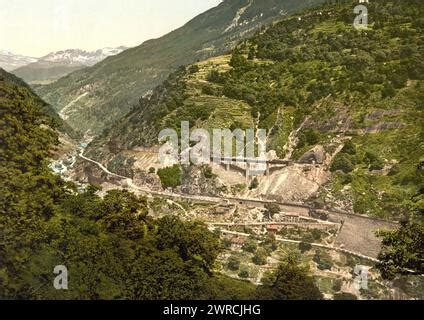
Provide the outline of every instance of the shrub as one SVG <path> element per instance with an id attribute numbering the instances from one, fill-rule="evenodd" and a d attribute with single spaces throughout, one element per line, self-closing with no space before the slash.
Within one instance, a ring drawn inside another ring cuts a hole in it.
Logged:
<path id="1" fill-rule="evenodd" d="M 298 148 L 302 148 L 305 146 L 310 145 L 314 145 L 320 142 L 320 135 L 318 131 L 313 129 L 305 129 L 299 136 Z"/>
<path id="2" fill-rule="evenodd" d="M 396 93 L 394 86 L 391 83 L 387 82 L 384 86 L 382 92 L 382 97 L 384 98 L 393 97 Z"/>
<path id="3" fill-rule="evenodd" d="M 333 172 L 340 170 L 345 173 L 349 173 L 353 171 L 354 167 L 350 159 L 346 154 L 340 153 L 335 157 L 330 169 L 332 173 Z"/>
<path id="4" fill-rule="evenodd" d="M 244 269 L 240 271 L 238 275 L 239 277 L 244 279 L 249 278 L 250 275 L 248 270 L 246 269 Z"/>
<path id="5" fill-rule="evenodd" d="M 202 170 L 202 172 L 205 178 L 207 179 L 211 179 L 215 177 L 215 175 L 214 175 L 211 167 L 209 166 L 204 166 Z"/>
<path id="6" fill-rule="evenodd" d="M 333 263 L 330 256 L 325 252 L 317 251 L 313 259 L 313 261 L 317 263 L 319 271 L 320 270 L 331 270 L 332 265 Z"/>
<path id="7" fill-rule="evenodd" d="M 159 169 L 157 173 L 160 178 L 163 187 L 166 188 L 174 188 L 181 185 L 182 181 L 182 171 L 180 166 L 178 165 L 174 165 L 174 166 L 161 169 Z"/>
<path id="8" fill-rule="evenodd" d="M 227 266 L 228 269 L 234 271 L 235 271 L 239 270 L 240 266 L 240 260 L 233 256 L 229 259 Z"/>
<path id="9" fill-rule="evenodd" d="M 299 250 L 302 252 L 300 253 L 304 253 L 311 250 L 312 249 L 312 245 L 310 243 L 302 242 L 299 245 Z"/>
<path id="10" fill-rule="evenodd" d="M 347 154 L 354 155 L 356 154 L 356 147 L 354 143 L 350 140 L 348 140 L 345 144 L 342 150 L 342 152 Z"/>
<path id="11" fill-rule="evenodd" d="M 321 238 L 323 234 L 323 232 L 322 231 L 317 229 L 313 229 L 311 232 L 312 238 L 313 236 L 314 241 L 318 241 L 322 239 Z"/>
<path id="12" fill-rule="evenodd" d="M 267 253 L 265 249 L 261 248 L 259 248 L 256 252 L 252 259 L 252 262 L 257 265 L 265 265 L 267 262 Z"/>
<path id="13" fill-rule="evenodd" d="M 257 245 L 256 245 L 255 241 L 251 240 L 250 238 L 244 245 L 242 249 L 247 252 L 254 253 L 255 253 L 256 249 L 257 249 Z"/>
<path id="14" fill-rule="evenodd" d="M 194 74 L 198 72 L 199 72 L 199 66 L 197 65 L 193 65 L 189 67 L 188 71 L 190 74 Z"/>
<path id="15" fill-rule="evenodd" d="M 343 283 L 342 279 L 338 279 L 334 280 L 332 288 L 335 292 L 339 292 L 341 290 Z"/>
<path id="16" fill-rule="evenodd" d="M 210 71 L 210 72 L 207 76 L 207 81 L 214 83 L 219 83 L 223 81 L 221 74 L 218 70 L 214 69 Z"/>
<path id="17" fill-rule="evenodd" d="M 384 167 L 384 163 L 378 155 L 373 152 L 369 151 L 367 151 L 364 156 L 364 161 L 367 165 L 368 164 L 370 170 L 382 170 Z"/>
<path id="18" fill-rule="evenodd" d="M 255 177 L 252 181 L 249 187 L 250 190 L 254 190 L 254 189 L 258 188 L 259 184 L 259 182 L 257 178 Z"/>

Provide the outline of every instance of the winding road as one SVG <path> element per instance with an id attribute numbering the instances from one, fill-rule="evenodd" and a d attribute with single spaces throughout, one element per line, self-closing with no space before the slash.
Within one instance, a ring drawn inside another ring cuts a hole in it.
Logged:
<path id="1" fill-rule="evenodd" d="M 334 210 L 329 212 L 330 222 L 343 223 L 334 246 L 327 246 L 320 244 L 310 244 L 314 246 L 351 254 L 374 262 L 378 261 L 376 258 L 380 249 L 380 242 L 374 234 L 375 229 L 386 228 L 392 229 L 397 227 L 397 223 L 381 219 L 363 216 Z M 303 204 L 291 203 L 284 203 L 255 199 L 228 197 L 197 196 L 180 194 L 166 191 L 166 192 L 155 191 L 137 186 L 132 179 L 112 172 L 99 162 L 84 156 L 84 150 L 81 150 L 78 157 L 99 167 L 102 171 L 111 176 L 124 180 L 127 187 L 140 192 L 149 196 L 160 196 L 165 198 L 182 199 L 220 204 L 224 202 L 228 203 L 250 205 L 256 207 L 263 207 L 267 204 L 277 204 L 284 210 L 290 213 L 301 215 L 305 217 L 309 216 L 309 207 Z M 300 243 L 300 241 L 285 239 L 280 238 L 280 241 L 296 243 Z"/>

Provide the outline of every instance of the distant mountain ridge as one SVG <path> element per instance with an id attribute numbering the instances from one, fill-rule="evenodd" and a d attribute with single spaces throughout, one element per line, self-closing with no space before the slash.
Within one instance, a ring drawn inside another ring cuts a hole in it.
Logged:
<path id="1" fill-rule="evenodd" d="M 0 50 L 0 68 L 1 68 L 8 72 L 12 71 L 18 68 L 29 64 L 37 61 L 37 58 L 25 56 L 17 54 L 4 50 Z"/>
<path id="2" fill-rule="evenodd" d="M 72 49 L 61 51 L 53 52 L 39 59 L 38 62 L 47 62 L 60 63 L 74 65 L 78 65 L 91 66 L 101 61 L 110 56 L 116 55 L 127 49 L 127 47 L 122 46 L 115 48 L 105 48 L 94 51 L 88 51 L 77 49 Z"/>
<path id="3" fill-rule="evenodd" d="M 64 115 L 71 126 L 77 130 L 84 132 L 90 130 L 98 134 L 129 112 L 138 102 L 140 96 L 144 95 L 165 80 L 170 73 L 176 70 L 179 66 L 188 64 L 227 52 L 236 45 L 239 41 L 252 35 L 262 27 L 269 24 L 285 15 L 325 2 L 325 0 L 228 0 L 196 17 L 180 28 L 158 39 L 150 40 L 135 48 L 130 49 L 118 55 L 107 59 L 90 68 L 75 72 L 49 85 L 36 88 L 37 93 Z"/>
<path id="4" fill-rule="evenodd" d="M 119 54 L 128 48 L 122 46 L 115 48 L 105 48 L 94 51 L 87 51 L 79 49 L 71 49 L 49 53 L 49 54 L 16 69 L 12 71 L 16 76 L 23 78 L 26 82 L 34 84 L 54 81 L 74 71 L 87 67 L 92 66 L 108 57 Z"/>

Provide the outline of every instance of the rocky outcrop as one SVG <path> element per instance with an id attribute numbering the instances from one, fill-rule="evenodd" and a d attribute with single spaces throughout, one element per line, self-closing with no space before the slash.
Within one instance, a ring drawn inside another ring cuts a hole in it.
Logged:
<path id="1" fill-rule="evenodd" d="M 323 164 L 326 158 L 324 147 L 320 145 L 318 145 L 311 150 L 304 154 L 298 161 L 299 163 L 306 164 Z"/>

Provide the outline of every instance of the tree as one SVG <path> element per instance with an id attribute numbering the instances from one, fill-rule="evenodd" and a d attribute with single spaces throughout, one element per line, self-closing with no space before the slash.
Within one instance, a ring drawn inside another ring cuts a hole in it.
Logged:
<path id="1" fill-rule="evenodd" d="M 299 138 L 298 147 L 301 148 L 308 145 L 312 145 L 310 146 L 317 144 L 320 140 L 320 135 L 318 131 L 313 129 L 306 129 L 299 134 Z"/>
<path id="2" fill-rule="evenodd" d="M 244 268 L 239 272 L 238 276 L 243 279 L 245 279 L 249 278 L 250 275 L 248 270 L 247 268 Z"/>
<path id="3" fill-rule="evenodd" d="M 421 221 L 403 221 L 399 230 L 393 231 L 380 231 L 376 234 L 382 238 L 382 248 L 378 258 L 380 262 L 377 263 L 377 267 L 380 271 L 383 277 L 387 279 L 392 279 L 399 274 L 409 274 L 413 273 L 418 274 L 424 274 L 424 268 L 423 264 L 424 256 L 424 223 Z"/>
<path id="4" fill-rule="evenodd" d="M 357 151 L 356 148 L 355 144 L 351 141 L 353 140 L 348 140 L 344 145 L 342 152 L 351 155 L 355 155 Z"/>
<path id="5" fill-rule="evenodd" d="M 396 91 L 392 83 L 388 82 L 386 82 L 382 90 L 382 97 L 384 98 L 393 97 L 396 93 Z"/>
<path id="6" fill-rule="evenodd" d="M 178 165 L 174 165 L 174 166 L 161 169 L 159 169 L 157 173 L 160 178 L 163 187 L 166 188 L 175 188 L 181 185 L 182 181 L 182 171 L 180 166 Z"/>
<path id="7" fill-rule="evenodd" d="M 333 172 L 340 170 L 345 173 L 349 173 L 353 171 L 354 167 L 350 159 L 346 154 L 340 153 L 335 157 L 335 158 L 330 168 L 330 171 Z"/>
<path id="8" fill-rule="evenodd" d="M 258 248 L 255 254 L 252 259 L 252 262 L 257 265 L 265 265 L 267 262 L 267 257 L 268 255 L 265 249 L 263 248 Z"/>
<path id="9" fill-rule="evenodd" d="M 320 292 L 313 279 L 309 274 L 309 271 L 307 267 L 300 266 L 298 263 L 298 259 L 295 254 L 290 254 L 274 273 L 263 279 L 263 285 L 258 287 L 257 290 L 256 295 L 258 299 L 267 300 L 321 300 L 323 297 L 321 292 Z"/>
<path id="10" fill-rule="evenodd" d="M 219 242 L 217 236 L 209 231 L 206 226 L 197 222 L 189 222 L 185 223 L 174 216 L 166 216 L 156 222 L 158 227 L 155 241 L 157 246 L 160 250 L 171 249 L 177 250 L 184 261 L 191 261 L 202 266 L 205 270 L 209 271 L 210 270 L 219 252 Z"/>
<path id="11" fill-rule="evenodd" d="M 269 204 L 265 204 L 265 210 L 266 208 L 265 215 L 269 220 L 272 220 L 274 215 L 280 213 L 281 210 L 279 205 L 277 204 L 271 203 L 267 203 Z"/>
<path id="12" fill-rule="evenodd" d="M 302 242 L 299 245 L 299 250 L 302 252 L 300 253 L 304 253 L 311 250 L 312 249 L 312 245 L 310 243 Z"/>
<path id="13" fill-rule="evenodd" d="M 313 261 L 317 263 L 318 267 L 318 269 L 323 270 L 331 270 L 332 266 L 333 266 L 333 262 L 330 255 L 326 252 L 317 250 L 315 255 L 313 259 Z"/>
<path id="14" fill-rule="evenodd" d="M 235 271 L 239 270 L 240 266 L 240 260 L 237 258 L 233 256 L 232 255 L 229 259 L 227 266 L 229 270 Z"/>
<path id="15" fill-rule="evenodd" d="M 364 162 L 368 164 L 370 170 L 380 170 L 384 168 L 384 163 L 378 155 L 374 152 L 370 151 L 366 151 L 365 155 L 364 156 Z"/>
<path id="16" fill-rule="evenodd" d="M 250 191 L 251 190 L 257 189 L 259 185 L 259 182 L 256 176 L 252 181 L 249 187 Z"/>

